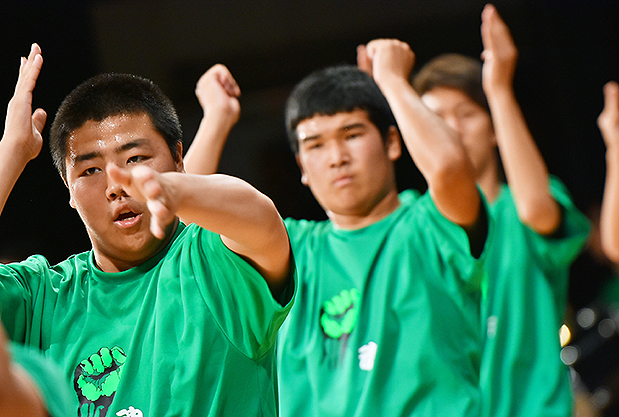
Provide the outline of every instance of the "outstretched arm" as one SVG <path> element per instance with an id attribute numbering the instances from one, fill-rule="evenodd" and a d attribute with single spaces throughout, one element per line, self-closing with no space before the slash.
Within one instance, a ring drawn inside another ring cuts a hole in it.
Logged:
<path id="1" fill-rule="evenodd" d="M 203 174 L 212 174 L 216 172 L 225 143 L 229 133 L 240 117 L 240 104 L 238 100 L 240 89 L 230 72 L 224 65 L 216 64 L 204 73 L 197 83 L 196 90 L 196 95 L 203 109 L 204 114 L 198 130 L 184 159 L 185 168 L 188 173 Z"/>
<path id="2" fill-rule="evenodd" d="M 409 76 L 414 64 L 414 54 L 409 45 L 398 40 L 386 39 L 378 39 L 358 48 L 357 54 L 358 64 L 361 69 L 371 74 L 387 99 L 396 119 L 404 141 L 415 163 L 427 181 L 429 190 L 437 207 L 446 218 L 466 228 L 475 224 L 479 215 L 481 202 L 475 179 L 473 167 L 461 143 L 455 134 L 441 118 L 423 104 L 419 96 L 409 83 Z"/>
<path id="3" fill-rule="evenodd" d="M 275 296 L 284 288 L 289 277 L 290 249 L 287 233 L 282 220 L 272 201 L 246 182 L 237 178 L 221 174 L 207 175 L 198 175 L 176 172 L 159 173 L 145 166 L 139 166 L 132 169 L 121 169 L 113 164 L 108 164 L 106 170 L 132 197 L 146 202 L 152 215 L 151 231 L 156 236 L 162 238 L 166 226 L 177 216 L 221 235 L 224 243 L 228 248 L 248 260 L 265 278 Z"/>
<path id="4" fill-rule="evenodd" d="M 193 174 L 215 174 L 228 134 L 240 116 L 240 105 L 238 99 L 240 92 L 239 86 L 225 66 L 218 64 L 209 69 L 197 83 L 196 94 L 204 110 L 204 115 L 197 133 L 184 159 L 185 175 L 174 173 L 161 174 L 148 170 L 133 170 L 130 176 L 125 176 L 125 183 L 134 185 L 133 193 L 148 202 L 149 208 L 154 215 L 151 229 L 156 236 L 163 236 L 163 231 L 175 215 L 187 222 L 192 222 L 221 235 L 223 241 L 231 250 L 247 259 L 264 276 L 274 295 L 284 288 L 289 274 L 290 250 L 286 230 L 272 201 L 242 180 L 224 175 L 188 175 Z"/>
<path id="5" fill-rule="evenodd" d="M 597 122 L 606 146 L 606 174 L 600 220 L 600 231 L 602 248 L 606 255 L 615 263 L 619 263 L 619 83 L 610 80 L 604 87 L 604 108 L 598 117 Z"/>
<path id="6" fill-rule="evenodd" d="M 33 113 L 32 109 L 33 93 L 43 62 L 40 47 L 33 43 L 28 58 L 21 58 L 21 62 L 18 79 L 13 97 L 9 102 L 7 110 L 4 134 L 0 143 L 0 212 L 2 211 L 10 193 L 23 170 L 28 162 L 39 154 L 42 147 L 43 140 L 41 134 L 47 117 L 45 111 L 38 109 Z"/>
<path id="7" fill-rule="evenodd" d="M 488 4 L 484 9 L 482 15 L 481 35 L 484 47 L 482 54 L 483 62 L 482 83 L 489 105 L 499 151 L 504 166 L 505 172 L 521 221 L 540 234 L 551 234 L 560 226 L 561 212 L 558 204 L 551 195 L 549 188 L 549 174 L 545 163 L 528 128 L 514 93 L 513 82 L 518 53 L 508 28 L 493 5 Z"/>

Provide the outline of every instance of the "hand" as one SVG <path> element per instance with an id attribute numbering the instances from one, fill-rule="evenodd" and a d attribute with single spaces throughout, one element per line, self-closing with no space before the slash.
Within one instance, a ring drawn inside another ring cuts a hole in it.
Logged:
<path id="1" fill-rule="evenodd" d="M 518 52 L 508 28 L 493 5 L 487 4 L 482 13 L 481 35 L 484 48 L 481 56 L 483 61 L 482 82 L 484 91 L 488 94 L 502 88 L 513 89 L 513 80 L 518 56 Z"/>
<path id="2" fill-rule="evenodd" d="M 597 118 L 597 123 L 601 132 L 607 148 L 619 144 L 619 84 L 613 80 L 604 85 L 603 91 L 604 95 L 604 106 L 602 111 Z"/>
<path id="3" fill-rule="evenodd" d="M 224 123 L 231 128 L 239 119 L 240 115 L 240 104 L 238 98 L 241 92 L 239 87 L 228 68 L 221 64 L 216 64 L 204 73 L 199 80 L 196 86 L 196 95 L 203 109 L 206 118 L 208 112 L 216 112 Z"/>
<path id="4" fill-rule="evenodd" d="M 8 105 L 3 140 L 17 140 L 27 162 L 35 157 L 41 152 L 43 140 L 41 134 L 48 116 L 44 110 L 38 109 L 32 114 L 33 93 L 43 62 L 40 46 L 33 44 L 28 58 L 21 57 L 19 75 L 14 94 Z"/>
<path id="5" fill-rule="evenodd" d="M 112 179 L 120 184 L 128 195 L 139 201 L 146 202 L 149 211 L 151 215 L 150 230 L 155 237 L 162 239 L 165 237 L 165 231 L 167 227 L 174 219 L 176 215 L 177 205 L 175 204 L 177 200 L 169 191 L 174 187 L 169 187 L 163 174 L 145 166 L 138 166 L 128 169 L 122 169 L 111 163 L 106 166 L 106 170 Z"/>
<path id="6" fill-rule="evenodd" d="M 321 313 L 320 322 L 324 332 L 327 336 L 334 339 L 338 339 L 343 335 L 349 335 L 355 327 L 357 321 L 359 309 L 360 295 L 358 291 L 354 288 L 350 290 L 343 290 L 337 295 L 330 300 L 324 303 Z"/>
<path id="7" fill-rule="evenodd" d="M 118 387 L 122 374 L 123 367 L 126 360 L 126 355 L 119 346 L 111 349 L 104 347 L 87 359 L 82 361 L 75 371 L 75 379 L 79 395 L 84 398 L 87 402 L 96 402 L 102 397 L 113 397 Z"/>
<path id="8" fill-rule="evenodd" d="M 408 80 L 415 62 L 415 55 L 408 44 L 396 39 L 378 39 L 370 42 L 366 45 L 360 45 L 357 49 L 357 64 L 360 69 L 366 72 L 374 78 L 378 84 L 387 77 L 392 76 Z"/>

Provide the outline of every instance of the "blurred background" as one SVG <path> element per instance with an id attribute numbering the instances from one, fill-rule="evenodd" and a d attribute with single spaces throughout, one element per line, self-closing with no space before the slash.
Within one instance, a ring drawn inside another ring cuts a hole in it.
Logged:
<path id="1" fill-rule="evenodd" d="M 283 120 L 283 106 L 290 89 L 304 76 L 316 69 L 339 63 L 355 63 L 355 46 L 377 37 L 396 37 L 409 43 L 416 54 L 416 69 L 438 53 L 455 52 L 478 57 L 482 49 L 479 32 L 481 10 L 486 2 L 475 0 L 434 0 L 384 1 L 356 0 L 329 1 L 275 0 L 265 1 L 233 0 L 175 1 L 140 0 L 26 1 L 3 2 L 0 8 L 1 69 L 0 98 L 5 106 L 12 94 L 21 56 L 27 54 L 32 41 L 41 44 L 45 63 L 35 93 L 35 106 L 48 110 L 48 125 L 64 95 L 85 79 L 100 72 L 128 72 L 148 77 L 160 85 L 176 104 L 185 134 L 185 150 L 189 147 L 203 113 L 193 92 L 199 76 L 215 63 L 226 64 L 240 84 L 242 113 L 224 151 L 219 171 L 246 179 L 274 200 L 283 216 L 323 219 L 325 215 L 300 181 L 300 176 L 286 141 Z M 604 146 L 595 121 L 602 108 L 602 85 L 610 79 L 619 80 L 619 2 L 612 0 L 499 0 L 494 3 L 510 28 L 520 53 L 514 86 L 523 111 L 551 173 L 565 181 L 578 207 L 596 219 L 605 173 Z M 46 146 L 40 157 L 31 162 L 15 187 L 0 221 L 0 258 L 18 260 L 31 253 L 45 254 L 53 264 L 90 247 L 84 228 L 69 204 L 68 192 L 53 167 Z M 594 241 L 574 265 L 570 288 L 570 303 L 572 314 L 596 301 L 614 279 L 615 266 L 603 259 Z M 426 189 L 423 179 L 406 154 L 398 163 L 399 187 Z"/>

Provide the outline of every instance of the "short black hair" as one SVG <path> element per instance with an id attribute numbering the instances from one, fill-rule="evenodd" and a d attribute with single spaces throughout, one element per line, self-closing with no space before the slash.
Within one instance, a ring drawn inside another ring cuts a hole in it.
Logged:
<path id="1" fill-rule="evenodd" d="M 355 110 L 366 110 L 369 119 L 379 130 L 384 140 L 391 126 L 398 126 L 386 99 L 372 77 L 355 66 L 349 65 L 338 65 L 316 71 L 308 75 L 296 85 L 287 100 L 285 110 L 285 120 L 287 133 L 290 145 L 295 155 L 299 150 L 296 127 L 302 121 L 317 115 L 334 115 L 341 112 L 351 112 Z"/>
<path id="2" fill-rule="evenodd" d="M 62 177 L 66 180 L 66 165 L 67 139 L 76 130 L 91 120 L 99 122 L 109 117 L 124 114 L 145 114 L 149 116 L 156 131 L 162 135 L 168 146 L 174 159 L 179 158 L 177 145 L 182 142 L 182 130 L 177 113 L 171 101 L 154 82 L 148 79 L 138 76 L 129 74 L 105 73 L 92 77 L 79 85 L 65 97 L 56 114 L 50 130 L 50 149 L 54 164 Z"/>

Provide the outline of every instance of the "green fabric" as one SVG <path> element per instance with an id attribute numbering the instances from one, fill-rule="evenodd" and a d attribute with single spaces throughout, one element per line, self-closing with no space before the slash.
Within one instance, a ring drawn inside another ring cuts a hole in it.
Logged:
<path id="1" fill-rule="evenodd" d="M 13 361 L 20 365 L 27 373 L 37 386 L 46 406 L 48 412 L 51 417 L 65 417 L 74 414 L 78 406 L 77 399 L 70 388 L 69 381 L 65 376 L 61 369 L 51 361 L 46 359 L 38 349 L 29 348 L 16 343 L 11 343 L 9 348 Z"/>
<path id="2" fill-rule="evenodd" d="M 0 302 L 3 320 L 12 339 L 40 348 L 61 366 L 73 382 L 78 397 L 82 416 L 133 416 L 139 409 L 144 416 L 277 416 L 277 389 L 274 348 L 278 329 L 288 313 L 291 303 L 283 308 L 274 300 L 263 278 L 243 260 L 224 246 L 219 236 L 194 225 L 185 226 L 181 223 L 173 240 L 165 250 L 138 267 L 119 273 L 104 273 L 94 266 L 92 252 L 81 253 L 51 268 L 41 256 L 31 257 L 23 262 L 0 267 Z"/>
<path id="3" fill-rule="evenodd" d="M 566 189 L 555 177 L 550 182 L 551 193 L 563 208 L 563 219 L 559 233 L 549 237 L 540 235 L 520 222 L 509 188 L 505 185 L 490 208 L 494 224 L 494 243 L 487 253 L 488 280 L 484 290 L 482 313 L 487 331 L 481 371 L 481 383 L 484 394 L 484 415 L 491 417 L 560 417 L 571 417 L 572 403 L 568 369 L 560 360 L 559 330 L 566 310 L 569 267 L 582 248 L 589 232 L 589 221 L 573 205 Z"/>
<path id="4" fill-rule="evenodd" d="M 480 413 L 480 394 L 478 385 L 481 339 L 479 310 L 482 261 L 470 256 L 469 243 L 464 230 L 449 222 L 440 214 L 427 194 L 421 197 L 410 191 L 400 194 L 401 207 L 381 221 L 359 230 L 340 230 L 328 222 L 286 220 L 299 275 L 299 286 L 295 304 L 278 337 L 278 355 L 280 390 L 280 409 L 283 417 L 318 416 L 474 416 Z"/>

